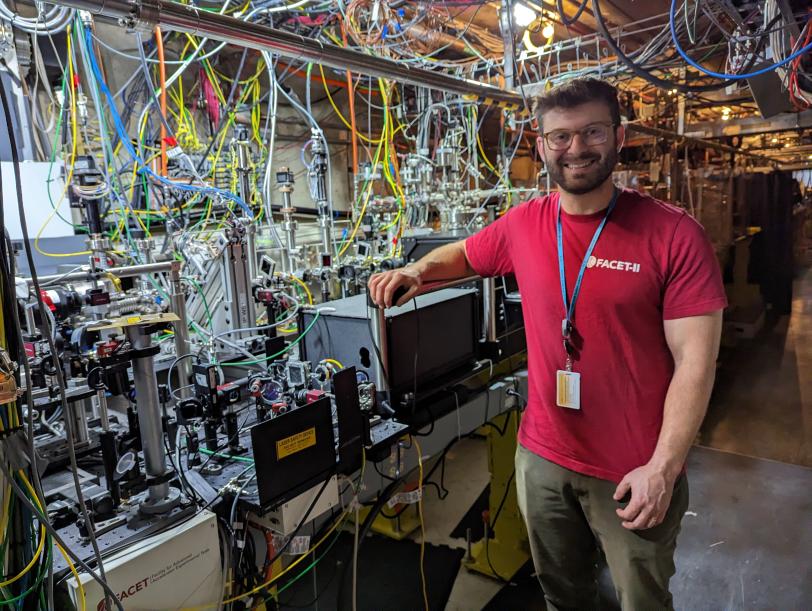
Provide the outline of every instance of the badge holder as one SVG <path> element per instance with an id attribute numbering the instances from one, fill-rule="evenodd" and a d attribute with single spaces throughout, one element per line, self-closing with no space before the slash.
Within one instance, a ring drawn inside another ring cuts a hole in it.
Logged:
<path id="1" fill-rule="evenodd" d="M 570 340 L 573 328 L 570 320 L 564 319 L 562 325 L 563 346 L 567 356 L 564 370 L 557 370 L 556 375 L 556 402 L 558 406 L 576 410 L 580 410 L 580 373 L 572 371 L 572 358 L 575 349 Z"/>

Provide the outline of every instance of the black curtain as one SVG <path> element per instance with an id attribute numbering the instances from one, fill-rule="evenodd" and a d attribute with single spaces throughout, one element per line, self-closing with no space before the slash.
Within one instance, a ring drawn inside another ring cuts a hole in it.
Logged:
<path id="1" fill-rule="evenodd" d="M 771 304 L 777 314 L 787 314 L 791 311 L 792 287 L 794 273 L 792 208 L 800 199 L 800 192 L 797 181 L 793 179 L 790 173 L 777 171 L 772 173 L 743 175 L 736 180 L 736 219 L 738 227 L 759 226 L 763 230 L 753 238 L 751 245 L 748 272 L 748 281 L 760 285 L 765 302 Z"/>

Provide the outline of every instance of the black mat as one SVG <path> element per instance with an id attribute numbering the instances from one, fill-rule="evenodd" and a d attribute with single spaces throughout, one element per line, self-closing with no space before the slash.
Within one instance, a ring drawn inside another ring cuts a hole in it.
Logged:
<path id="1" fill-rule="evenodd" d="M 532 561 L 528 561 L 517 573 L 509 584 L 505 585 L 487 604 L 481 611 L 544 611 L 546 607 L 542 590 L 535 575 Z M 620 607 L 615 596 L 613 584 L 606 565 L 602 564 L 598 570 L 598 589 L 602 611 L 619 611 Z"/>
<path id="2" fill-rule="evenodd" d="M 810 517 L 812 481 L 812 469 L 701 448 L 694 448 L 689 456 L 688 471 L 690 490 L 690 505 L 682 524 L 676 555 L 677 572 L 671 582 L 675 608 L 696 610 L 793 609 L 812 609 L 812 565 L 809 561 L 809 551 L 812 547 L 812 521 Z M 484 608 L 488 611 L 545 610 L 542 593 L 529 563 L 517 574 L 513 585 L 504 586 Z M 600 574 L 600 591 L 608 602 L 611 597 L 611 581 L 605 568 Z"/>
<path id="3" fill-rule="evenodd" d="M 482 515 L 489 507 L 490 484 L 487 484 L 482 492 L 450 534 L 450 538 L 466 539 L 466 535 L 467 529 L 471 528 L 471 542 L 482 540 L 485 530 Z"/>
<path id="4" fill-rule="evenodd" d="M 394 541 L 381 536 L 374 535 L 367 538 L 361 548 L 358 567 L 358 610 L 363 611 L 411 611 L 424 608 L 419 568 L 420 545 L 411 541 Z M 346 565 L 345 601 L 349 602 L 351 589 L 351 556 L 353 540 L 350 533 L 342 533 L 338 541 L 323 560 L 317 566 L 315 583 L 312 575 L 306 576 L 280 595 L 282 609 L 317 609 L 313 601 L 318 594 L 318 611 L 339 609 L 337 599 L 342 571 Z M 443 611 L 450 595 L 464 551 L 443 546 L 427 544 L 425 549 L 424 570 L 426 576 L 429 606 L 432 611 Z"/>

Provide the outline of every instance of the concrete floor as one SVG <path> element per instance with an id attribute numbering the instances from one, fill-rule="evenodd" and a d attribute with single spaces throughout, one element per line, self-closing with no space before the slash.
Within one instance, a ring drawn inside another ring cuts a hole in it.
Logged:
<path id="1" fill-rule="evenodd" d="M 698 440 L 700 445 L 761 460 L 746 462 L 747 468 L 734 465 L 735 457 L 726 458 L 720 453 L 697 451 L 694 468 L 699 491 L 715 485 L 708 477 L 724 480 L 729 469 L 731 478 L 741 478 L 743 472 L 753 473 L 755 478 L 747 487 L 758 486 L 758 478 L 772 477 L 794 481 L 792 489 L 781 489 L 782 508 L 789 506 L 798 511 L 778 520 L 778 525 L 801 521 L 795 539 L 804 540 L 810 538 L 802 495 L 807 495 L 812 482 L 812 470 L 771 463 L 775 461 L 812 468 L 812 269 L 807 269 L 799 277 L 795 287 L 792 314 L 768 324 L 754 340 L 741 340 L 735 350 L 725 350 L 710 408 Z M 486 443 L 481 440 L 462 440 L 448 455 L 445 483 L 451 494 L 444 502 L 428 491 L 425 504 L 426 537 L 429 542 L 464 548 L 465 541 L 448 537 L 488 482 Z M 774 490 L 769 503 L 757 493 L 746 502 L 734 490 L 728 494 L 707 494 L 707 516 L 713 507 L 734 504 L 738 520 L 732 520 L 719 516 L 720 524 L 727 524 L 724 540 L 731 541 L 746 530 L 748 535 L 760 528 L 756 523 L 744 528 L 740 521 L 751 522 L 765 510 L 762 501 L 768 505 L 777 500 Z M 461 569 L 458 575 L 445 611 L 478 611 L 503 587 L 497 581 Z M 797 555 L 772 548 L 773 561 L 765 550 L 781 531 L 775 531 L 774 535 L 749 537 L 727 560 L 745 565 L 759 561 L 768 562 L 767 571 L 775 563 L 791 565 L 801 559 L 802 549 L 796 549 Z M 696 559 L 718 550 L 724 543 L 704 541 L 707 536 L 694 536 L 692 525 L 685 524 L 678 558 L 683 555 L 689 572 L 699 570 Z M 755 578 L 740 572 L 738 588 L 731 592 L 727 609 L 763 608 L 749 597 Z M 804 580 L 803 573 L 809 569 L 798 563 L 799 574 L 786 573 L 786 583 L 773 585 L 790 588 Z M 699 590 L 677 582 L 674 594 Z M 716 587 L 731 588 L 722 572 Z M 811 608 L 812 600 L 804 600 L 791 608 Z M 774 529 L 777 523 L 766 515 L 765 520 Z M 687 519 L 697 520 L 690 510 Z M 694 574 L 687 585 L 696 583 Z"/>
<path id="2" fill-rule="evenodd" d="M 700 445 L 751 456 L 812 467 L 812 268 L 806 268 L 795 282 L 791 316 L 769 322 L 754 340 L 741 340 L 735 349 L 723 351 L 714 394 L 699 440 Z"/>

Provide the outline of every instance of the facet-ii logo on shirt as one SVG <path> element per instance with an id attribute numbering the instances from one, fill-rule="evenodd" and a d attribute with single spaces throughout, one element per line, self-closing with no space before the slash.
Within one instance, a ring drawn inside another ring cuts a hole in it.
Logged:
<path id="1" fill-rule="evenodd" d="M 639 272 L 641 267 L 639 263 L 614 260 L 610 260 L 598 258 L 593 255 L 589 259 L 587 263 L 587 268 L 592 268 L 596 267 L 601 268 L 606 268 L 619 271 L 630 271 L 635 273 Z"/>

